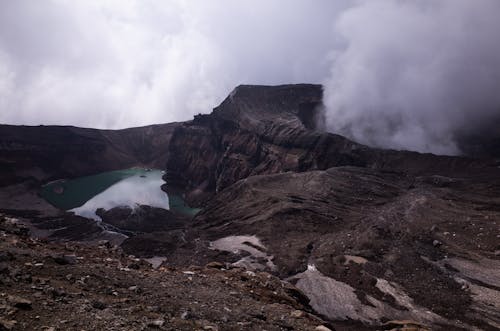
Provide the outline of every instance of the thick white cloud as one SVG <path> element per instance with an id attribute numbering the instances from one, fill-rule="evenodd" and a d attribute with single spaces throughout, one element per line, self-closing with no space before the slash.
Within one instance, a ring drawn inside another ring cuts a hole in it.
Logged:
<path id="1" fill-rule="evenodd" d="M 500 116 L 500 45 L 499 41 L 500 21 L 500 0 L 430 0 L 412 1 L 390 0 L 369 0 L 345 11 L 336 23 L 337 32 L 347 43 L 347 47 L 340 52 L 333 62 L 331 77 L 327 82 L 325 99 L 328 109 L 328 124 L 331 131 L 339 132 L 369 145 L 453 154 L 459 153 L 456 139 L 483 127 Z"/>
<path id="2" fill-rule="evenodd" d="M 106 1 L 21 0 L 17 1 L 5 1 L 0 4 L 0 122 L 20 124 L 64 124 L 108 128 L 116 128 L 190 119 L 193 114 L 210 111 L 239 83 L 274 84 L 309 81 L 320 82 L 328 71 L 327 55 L 333 44 L 328 36 L 341 3 L 298 1 L 156 1 L 152 0 Z"/>
<path id="3" fill-rule="evenodd" d="M 16 124 L 61 124 L 105 128 L 118 128 L 191 119 L 194 114 L 210 112 L 237 84 L 325 83 L 325 100 L 328 111 L 328 129 L 371 145 L 446 153 L 458 153 L 455 139 L 462 134 L 477 130 L 500 114 L 500 48 L 497 35 L 500 30 L 500 2 L 496 0 L 316 0 L 188 0 L 18 0 L 0 2 L 0 122 Z"/>

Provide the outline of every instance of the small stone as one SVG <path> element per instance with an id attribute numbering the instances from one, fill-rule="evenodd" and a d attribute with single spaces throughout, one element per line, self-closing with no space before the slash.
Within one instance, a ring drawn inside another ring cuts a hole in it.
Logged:
<path id="1" fill-rule="evenodd" d="M 165 323 L 165 321 L 161 319 L 157 319 L 159 320 L 150 321 L 148 324 L 149 327 L 159 328 L 163 326 Z"/>
<path id="2" fill-rule="evenodd" d="M 223 269 L 225 268 L 225 264 L 224 264 L 220 262 L 213 261 L 206 264 L 207 269 L 208 268 L 219 269 Z"/>
<path id="3" fill-rule="evenodd" d="M 138 294 L 142 292 L 141 288 L 135 285 L 128 288 L 129 291 L 132 291 Z"/>
<path id="4" fill-rule="evenodd" d="M 92 307 L 96 309 L 102 310 L 106 308 L 107 306 L 106 304 L 100 301 L 94 300 L 92 303 Z"/>
<path id="5" fill-rule="evenodd" d="M 73 265 L 77 263 L 77 259 L 78 260 L 76 255 L 60 255 L 62 256 L 57 256 L 53 258 L 56 263 L 62 265 Z"/>
<path id="6" fill-rule="evenodd" d="M 296 318 L 300 318 L 304 316 L 304 312 L 300 310 L 295 310 L 290 313 L 290 315 L 291 317 Z"/>
<path id="7" fill-rule="evenodd" d="M 132 263 L 128 265 L 127 268 L 131 269 L 138 270 L 140 269 L 140 265 L 137 263 Z"/>
<path id="8" fill-rule="evenodd" d="M 102 240 L 98 241 L 98 246 L 103 246 L 107 248 L 111 248 L 112 245 L 111 244 L 109 241 L 110 240 Z"/>
<path id="9" fill-rule="evenodd" d="M 52 288 L 50 292 L 51 294 L 54 299 L 58 297 L 66 296 L 66 291 L 65 293 L 64 289 L 60 288 L 54 289 L 56 288 Z"/>
<path id="10" fill-rule="evenodd" d="M 186 311 L 184 311 L 181 315 L 181 319 L 185 320 L 190 319 L 192 318 L 192 314 L 190 312 Z"/>
<path id="11" fill-rule="evenodd" d="M 332 331 L 331 329 L 325 326 L 321 325 L 319 326 L 318 326 L 313 330 L 318 331 Z"/>
<path id="12" fill-rule="evenodd" d="M 14 307 L 25 310 L 29 310 L 32 309 L 32 302 L 26 299 L 16 296 L 10 296 L 9 295 L 8 300 Z"/>
<path id="13" fill-rule="evenodd" d="M 440 241 L 436 240 L 434 240 L 432 244 L 433 244 L 434 247 L 438 247 L 442 245 L 442 243 Z"/>

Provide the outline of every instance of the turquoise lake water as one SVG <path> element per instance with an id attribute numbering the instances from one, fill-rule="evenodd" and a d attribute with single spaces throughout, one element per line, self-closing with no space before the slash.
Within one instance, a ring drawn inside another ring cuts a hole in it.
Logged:
<path id="1" fill-rule="evenodd" d="M 138 204 L 167 209 L 191 216 L 195 215 L 199 210 L 186 205 L 182 197 L 175 195 L 168 196 L 160 187 L 165 183 L 162 179 L 164 172 L 160 170 L 153 170 L 138 168 L 127 169 L 100 173 L 95 175 L 82 177 L 69 180 L 63 180 L 52 182 L 42 187 L 40 195 L 53 205 L 61 209 L 73 211 L 78 215 L 91 218 L 98 218 L 95 212 L 98 208 L 110 209 L 119 206 L 128 206 L 133 207 Z"/>

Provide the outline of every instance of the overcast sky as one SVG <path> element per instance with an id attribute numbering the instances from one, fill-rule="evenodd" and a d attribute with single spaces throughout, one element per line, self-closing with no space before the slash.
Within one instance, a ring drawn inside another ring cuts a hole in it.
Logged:
<path id="1" fill-rule="evenodd" d="M 0 0 L 0 122 L 12 124 L 66 124 L 89 127 L 114 128 L 187 120 L 197 113 L 209 113 L 238 84 L 324 83 L 329 129 L 370 145 L 447 153 L 457 153 L 454 137 L 464 126 L 475 127 L 500 113 L 500 49 L 498 35 L 500 28 L 500 1 L 494 0 L 323 0 L 210 1 L 150 0 Z"/>

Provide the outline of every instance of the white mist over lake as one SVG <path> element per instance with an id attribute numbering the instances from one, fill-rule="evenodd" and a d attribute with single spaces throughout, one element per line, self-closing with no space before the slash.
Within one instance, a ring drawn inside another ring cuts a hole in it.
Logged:
<path id="1" fill-rule="evenodd" d="M 137 205 L 147 205 L 158 208 L 169 209 L 169 202 L 168 195 L 160 189 L 164 182 L 162 178 L 163 172 L 159 170 L 146 171 L 125 179 L 111 186 L 104 191 L 98 194 L 81 206 L 70 210 L 76 214 L 85 217 L 100 220 L 100 217 L 95 214 L 96 210 L 100 208 L 107 210 L 120 206 L 128 206 L 133 208 Z"/>

